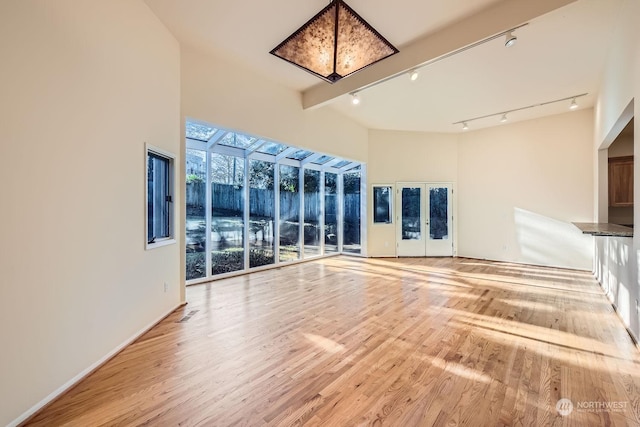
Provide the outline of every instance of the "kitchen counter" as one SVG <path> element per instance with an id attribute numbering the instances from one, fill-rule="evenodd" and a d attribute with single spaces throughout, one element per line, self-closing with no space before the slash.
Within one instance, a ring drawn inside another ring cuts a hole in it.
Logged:
<path id="1" fill-rule="evenodd" d="M 605 223 L 572 223 L 585 234 L 589 234 L 595 236 L 604 236 L 627 237 L 633 237 L 633 228 L 615 224 Z"/>

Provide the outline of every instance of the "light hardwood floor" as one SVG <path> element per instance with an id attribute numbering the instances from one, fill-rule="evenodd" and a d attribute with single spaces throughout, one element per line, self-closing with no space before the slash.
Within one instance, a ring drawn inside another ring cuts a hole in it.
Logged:
<path id="1" fill-rule="evenodd" d="M 640 425 L 640 356 L 591 273 L 464 259 L 368 259 L 337 257 L 265 271 L 188 288 L 188 305 L 173 314 L 31 420 L 28 425 L 259 426 L 263 425 L 370 426 L 520 425 L 525 426 L 568 425 L 577 426 Z M 563 397 L 572 400 L 574 412 L 564 417 L 558 414 L 555 403 Z M 616 411 L 600 407 L 606 404 L 618 406 Z"/>

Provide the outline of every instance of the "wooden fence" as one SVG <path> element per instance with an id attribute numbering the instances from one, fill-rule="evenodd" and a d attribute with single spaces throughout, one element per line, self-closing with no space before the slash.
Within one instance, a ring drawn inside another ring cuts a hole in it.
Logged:
<path id="1" fill-rule="evenodd" d="M 213 208 L 227 212 L 242 212 L 244 207 L 244 190 L 231 185 L 223 184 L 212 184 L 212 198 Z M 254 216 L 273 217 L 275 206 L 273 202 L 275 195 L 273 190 L 251 188 L 249 197 L 250 211 Z M 205 183 L 199 182 L 186 184 L 186 202 L 188 211 L 199 210 L 204 210 L 205 200 Z M 280 195 L 280 215 L 283 220 L 295 218 L 299 215 L 300 199 L 296 193 L 282 191 Z M 345 222 L 358 222 L 360 215 L 360 194 L 346 194 L 345 198 L 344 215 Z M 314 219 L 317 215 L 316 209 L 320 204 L 320 195 L 316 193 L 304 194 L 305 219 Z M 337 202 L 337 195 L 331 194 L 325 196 L 325 212 L 336 212 Z"/>

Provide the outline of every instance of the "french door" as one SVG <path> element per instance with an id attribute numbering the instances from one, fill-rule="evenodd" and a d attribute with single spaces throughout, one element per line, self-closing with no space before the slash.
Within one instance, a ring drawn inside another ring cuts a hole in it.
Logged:
<path id="1" fill-rule="evenodd" d="M 452 185 L 439 183 L 398 183 L 397 188 L 396 202 L 397 222 L 397 256 L 453 256 L 453 234 Z"/>

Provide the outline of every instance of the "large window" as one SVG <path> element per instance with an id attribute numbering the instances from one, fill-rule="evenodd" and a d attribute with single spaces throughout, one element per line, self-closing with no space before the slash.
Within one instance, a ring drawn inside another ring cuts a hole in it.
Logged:
<path id="1" fill-rule="evenodd" d="M 338 252 L 338 187 L 337 182 L 338 174 L 326 172 L 325 175 L 325 215 L 324 213 L 325 221 L 324 228 L 325 252 Z"/>
<path id="2" fill-rule="evenodd" d="M 304 256 L 308 257 L 321 254 L 321 211 L 320 188 L 321 184 L 320 179 L 320 170 L 304 169 Z"/>
<path id="3" fill-rule="evenodd" d="M 357 253 L 361 253 L 361 172 L 359 170 L 343 174 L 344 200 L 344 228 L 343 233 L 344 235 L 343 252 Z"/>
<path id="4" fill-rule="evenodd" d="M 173 235 L 173 201 L 172 197 L 173 167 L 173 163 L 174 159 L 172 155 L 154 147 L 146 146 L 147 181 L 146 190 L 147 207 L 146 211 L 147 225 L 146 247 L 151 248 L 165 244 L 174 242 Z"/>
<path id="5" fill-rule="evenodd" d="M 205 151 L 200 150 L 186 149 L 186 192 L 185 196 L 186 200 L 186 276 L 187 280 L 201 278 L 206 276 L 206 199 L 207 155 Z"/>
<path id="6" fill-rule="evenodd" d="M 250 160 L 249 178 L 250 192 L 249 200 L 250 202 L 250 219 L 249 233 L 250 255 L 250 267 L 258 267 L 275 263 L 274 248 L 274 231 L 275 227 L 274 222 L 275 199 L 274 176 L 274 163 L 260 160 Z"/>
<path id="7" fill-rule="evenodd" d="M 185 155 L 186 189 L 186 277 L 188 281 L 202 281 L 223 275 L 336 253 L 359 253 L 362 244 L 361 199 L 361 163 L 287 145 L 191 121 L 186 124 L 186 151 Z M 158 213 L 153 222 L 166 224 L 163 214 Z M 160 171 L 165 165 L 161 162 L 155 168 Z M 163 192 L 160 184 L 155 192 Z M 153 205 L 154 216 L 159 209 Z"/>
<path id="8" fill-rule="evenodd" d="M 240 157 L 211 153 L 211 191 L 212 195 L 211 226 L 211 234 L 212 248 L 211 255 L 213 275 L 236 271 L 244 269 L 244 201 L 245 197 L 244 184 L 244 159 Z"/>
<path id="9" fill-rule="evenodd" d="M 280 252 L 279 257 L 280 261 L 289 261 L 299 259 L 300 255 L 300 203 L 299 180 L 299 168 L 294 166 L 280 165 L 280 172 Z"/>

